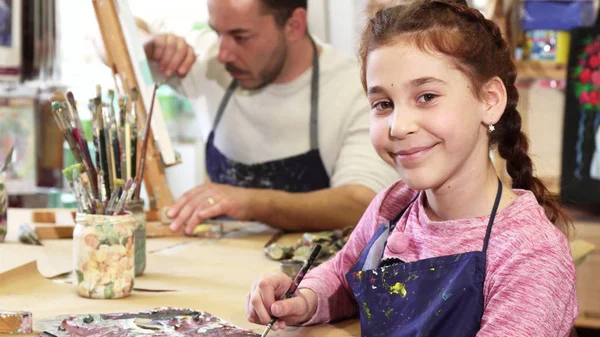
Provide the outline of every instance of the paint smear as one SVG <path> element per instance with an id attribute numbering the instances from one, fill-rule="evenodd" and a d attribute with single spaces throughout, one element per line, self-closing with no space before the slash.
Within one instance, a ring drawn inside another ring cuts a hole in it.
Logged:
<path id="1" fill-rule="evenodd" d="M 403 298 L 406 296 L 407 292 L 404 284 L 399 282 L 397 282 L 391 287 L 390 288 L 390 294 L 398 294 Z"/>
<path id="2" fill-rule="evenodd" d="M 370 320 L 372 316 L 372 315 L 370 311 L 369 307 L 368 307 L 366 302 L 364 302 L 362 303 L 363 309 L 366 315 L 368 320 Z"/>

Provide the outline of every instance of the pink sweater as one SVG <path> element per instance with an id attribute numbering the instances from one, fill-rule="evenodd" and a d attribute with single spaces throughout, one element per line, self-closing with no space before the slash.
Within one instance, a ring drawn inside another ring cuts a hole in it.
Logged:
<path id="1" fill-rule="evenodd" d="M 513 190 L 518 196 L 517 200 L 496 215 L 487 252 L 487 264 L 484 288 L 484 312 L 478 337 L 497 336 L 568 336 L 578 314 L 575 271 L 568 240 L 547 218 L 531 192 L 523 190 Z M 345 277 L 380 224 L 392 219 L 417 194 L 402 182 L 398 182 L 376 196 L 366 211 L 345 247 L 334 258 L 311 271 L 300 284 L 300 288 L 309 288 L 318 295 L 317 313 L 307 324 L 325 323 L 357 315 L 357 305 Z M 407 211 L 389 238 L 383 258 L 396 257 L 406 262 L 446 255 L 482 250 L 488 217 L 437 222 L 430 221 L 424 210 L 421 196 Z"/>

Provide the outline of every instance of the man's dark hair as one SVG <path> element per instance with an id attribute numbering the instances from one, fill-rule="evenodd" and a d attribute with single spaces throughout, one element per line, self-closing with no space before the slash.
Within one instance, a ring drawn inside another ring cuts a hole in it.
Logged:
<path id="1" fill-rule="evenodd" d="M 266 10 L 270 12 L 275 18 L 276 23 L 280 26 L 284 25 L 290 17 L 296 8 L 302 8 L 307 9 L 307 0 L 261 0 L 262 3 Z"/>

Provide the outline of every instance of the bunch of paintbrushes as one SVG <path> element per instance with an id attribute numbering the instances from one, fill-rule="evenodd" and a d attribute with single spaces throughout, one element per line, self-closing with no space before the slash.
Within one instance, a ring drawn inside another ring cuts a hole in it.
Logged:
<path id="1" fill-rule="evenodd" d="M 88 105 L 92 118 L 92 139 L 94 150 L 93 157 L 89 150 L 73 94 L 67 91 L 64 101 L 52 101 L 52 111 L 57 123 L 72 151 L 77 163 L 63 170 L 63 174 L 68 182 L 76 198 L 79 212 L 94 214 L 116 215 L 122 213 L 126 203 L 130 200 L 139 198 L 141 181 L 143 176 L 144 161 L 152 112 L 152 106 L 149 112 L 144 131 L 144 140 L 141 151 L 139 168 L 137 164 L 138 128 L 138 109 L 137 105 L 138 93 L 135 88 L 131 90 L 132 96 L 130 101 L 127 96 L 117 97 L 118 108 L 114 108 L 115 94 L 113 90 L 108 90 L 108 101 L 103 101 L 101 88 L 97 86 L 96 98 L 90 99 Z M 157 86 L 155 85 L 153 101 Z"/>

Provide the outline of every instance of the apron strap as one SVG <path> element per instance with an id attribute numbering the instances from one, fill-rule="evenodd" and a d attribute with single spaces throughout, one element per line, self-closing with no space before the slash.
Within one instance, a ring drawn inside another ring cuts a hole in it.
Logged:
<path id="1" fill-rule="evenodd" d="M 237 80 L 233 80 L 228 87 L 224 96 L 221 101 L 219 106 L 213 123 L 212 130 L 216 130 L 217 126 L 219 123 L 226 107 L 232 95 L 237 87 Z"/>
<path id="2" fill-rule="evenodd" d="M 385 248 L 387 244 L 387 240 L 399 220 L 418 197 L 420 193 L 417 194 L 399 213 L 394 219 L 389 222 L 380 225 L 370 240 L 364 248 L 357 262 L 354 266 L 351 271 L 356 272 L 362 270 L 366 270 L 378 268 L 382 260 Z"/>
<path id="3" fill-rule="evenodd" d="M 483 251 L 484 255 L 486 254 L 491 233 L 492 227 L 499 205 L 503 188 L 501 181 L 498 178 L 498 187 L 496 197 L 492 211 L 489 220 L 488 224 L 484 241 Z"/>

